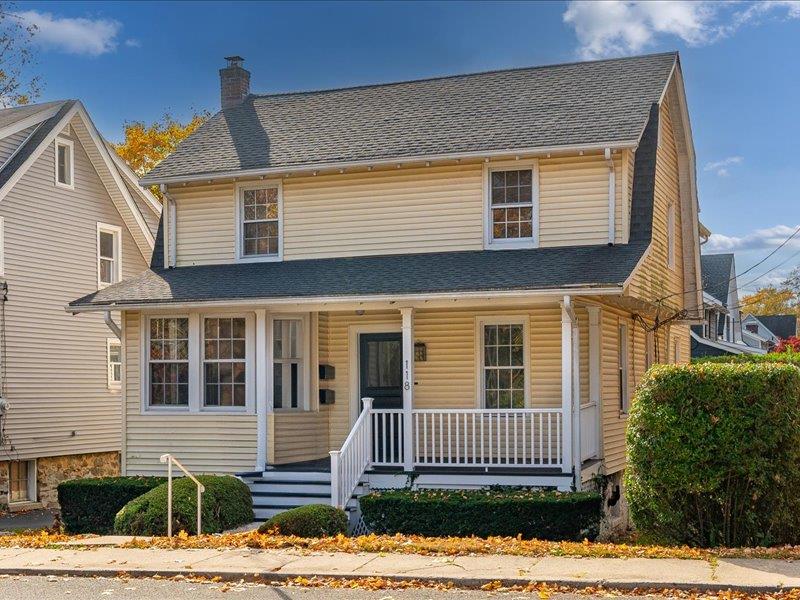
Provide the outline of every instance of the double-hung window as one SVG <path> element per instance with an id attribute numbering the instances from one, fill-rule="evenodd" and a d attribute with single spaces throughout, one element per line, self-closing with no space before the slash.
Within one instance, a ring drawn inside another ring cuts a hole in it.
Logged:
<path id="1" fill-rule="evenodd" d="M 481 402 L 484 409 L 520 409 L 526 406 L 529 386 L 527 338 L 524 321 L 503 321 L 488 319 L 479 323 L 481 335 L 480 347 L 481 381 Z"/>
<path id="2" fill-rule="evenodd" d="M 532 247 L 537 243 L 538 213 L 538 171 L 535 164 L 530 164 L 523 167 L 505 168 L 488 168 L 487 233 L 487 240 L 489 247 Z"/>
<path id="3" fill-rule="evenodd" d="M 56 186 L 70 189 L 74 189 L 74 165 L 73 152 L 74 146 L 71 140 L 60 138 L 56 138 L 55 145 L 55 182 Z"/>
<path id="4" fill-rule="evenodd" d="M 278 260 L 281 256 L 281 189 L 279 183 L 270 185 L 246 186 L 238 188 L 238 230 L 237 255 L 240 260 Z"/>
<path id="5" fill-rule="evenodd" d="M 107 366 L 108 376 L 107 374 L 108 387 L 112 388 L 121 386 L 122 357 L 121 342 L 115 338 L 109 338 L 107 341 Z"/>
<path id="6" fill-rule="evenodd" d="M 273 409 L 306 409 L 306 356 L 305 323 L 303 318 L 276 318 L 272 322 L 273 381 Z"/>
<path id="7" fill-rule="evenodd" d="M 205 407 L 246 407 L 246 317 L 206 317 L 203 324 L 204 332 L 203 357 L 204 399 L 203 403 Z"/>
<path id="8" fill-rule="evenodd" d="M 186 407 L 189 403 L 189 319 L 185 317 L 154 317 L 149 319 L 148 354 L 149 372 L 149 406 L 154 407 Z"/>
<path id="9" fill-rule="evenodd" d="M 121 238 L 122 232 L 121 227 L 101 223 L 97 223 L 97 235 L 98 287 L 104 287 L 121 281 Z"/>

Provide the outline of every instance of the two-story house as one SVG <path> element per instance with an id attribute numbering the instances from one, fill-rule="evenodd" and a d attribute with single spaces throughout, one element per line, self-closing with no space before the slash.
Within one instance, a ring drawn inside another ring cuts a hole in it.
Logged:
<path id="1" fill-rule="evenodd" d="M 797 316 L 793 314 L 775 315 L 762 315 L 746 314 L 743 319 L 743 335 L 745 342 L 753 346 L 771 350 L 782 340 L 797 336 Z"/>
<path id="2" fill-rule="evenodd" d="M 103 140 L 80 101 L 65 100 L 0 110 L 0 371 L 0 503 L 15 509 L 57 505 L 56 485 L 65 478 L 118 474 L 120 469 L 122 350 L 120 339 L 106 326 L 103 314 L 93 314 L 77 319 L 64 311 L 64 305 L 77 296 L 104 288 L 147 269 L 161 212 L 160 204 L 138 185 L 137 178 Z"/>
<path id="3" fill-rule="evenodd" d="M 70 303 L 73 313 L 123 312 L 124 473 L 163 473 L 158 456 L 169 451 L 197 472 L 249 473 L 259 519 L 298 503 L 328 501 L 345 506 L 360 482 L 376 487 L 407 484 L 411 472 L 416 485 L 482 486 L 493 483 L 579 488 L 598 472 L 617 481 L 625 465 L 625 427 L 633 391 L 650 363 L 689 361 L 689 323 L 702 309 L 694 153 L 679 58 L 673 53 L 612 60 L 517 69 L 351 88 L 269 95 L 253 95 L 240 56 L 220 71 L 222 108 L 142 181 L 162 186 L 165 206 L 151 270 Z"/>

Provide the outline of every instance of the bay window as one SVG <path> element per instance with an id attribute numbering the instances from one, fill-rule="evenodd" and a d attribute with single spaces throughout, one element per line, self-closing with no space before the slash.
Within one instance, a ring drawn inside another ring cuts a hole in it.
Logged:
<path id="1" fill-rule="evenodd" d="M 203 405 L 207 407 L 246 407 L 246 321 L 244 317 L 227 317 L 223 318 L 204 318 L 204 356 L 203 361 L 204 395 Z"/>
<path id="2" fill-rule="evenodd" d="M 189 319 L 185 317 L 160 317 L 149 319 L 148 352 L 149 372 L 149 405 L 153 407 L 186 407 L 189 403 Z"/>

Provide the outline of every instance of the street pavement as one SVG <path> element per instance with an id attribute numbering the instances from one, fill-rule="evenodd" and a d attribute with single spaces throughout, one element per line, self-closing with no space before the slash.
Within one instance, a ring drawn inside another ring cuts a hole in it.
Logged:
<path id="1" fill-rule="evenodd" d="M 95 578 L 50 576 L 0 576 L 0 597 L 4 600 L 63 600 L 67 598 L 84 599 L 98 598 L 116 600 L 199 600 L 228 598 L 270 600 L 487 600 L 488 598 L 538 600 L 539 596 L 535 593 L 510 592 L 506 593 L 456 590 L 442 591 L 429 589 L 389 590 L 376 590 L 283 587 L 261 584 L 239 583 L 196 583 L 189 581 L 175 581 L 148 579 Z M 592 596 L 583 595 L 553 594 L 550 598 L 554 600 L 591 600 Z M 658 597 L 648 596 L 648 600 L 658 600 Z"/>

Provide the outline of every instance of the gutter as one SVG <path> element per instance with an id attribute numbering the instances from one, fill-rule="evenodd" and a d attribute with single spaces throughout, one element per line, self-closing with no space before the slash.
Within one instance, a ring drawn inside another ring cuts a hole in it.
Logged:
<path id="1" fill-rule="evenodd" d="M 122 332 L 120 326 L 115 323 L 113 319 L 109 310 L 104 310 L 104 322 L 108 327 L 121 342 L 122 340 Z"/>
<path id="2" fill-rule="evenodd" d="M 358 167 L 391 166 L 406 163 L 420 163 L 469 159 L 484 159 L 533 155 L 541 155 L 551 153 L 563 153 L 631 149 L 638 148 L 638 139 L 629 141 L 596 143 L 565 146 L 549 146 L 525 148 L 421 155 L 398 156 L 390 158 L 322 163 L 306 163 L 288 166 L 202 173 L 198 174 L 157 177 L 143 177 L 140 181 L 141 185 L 184 183 L 234 178 L 279 175 L 322 170 L 334 170 Z"/>
<path id="3" fill-rule="evenodd" d="M 390 304 L 399 304 L 405 301 L 443 300 L 450 301 L 481 299 L 523 298 L 532 296 L 559 297 L 566 294 L 619 295 L 623 292 L 623 285 L 609 285 L 594 287 L 568 287 L 562 288 L 495 291 L 490 290 L 471 292 L 445 293 L 429 293 L 393 295 L 329 296 L 303 297 L 226 299 L 191 301 L 164 301 L 120 303 L 115 303 L 75 306 L 66 305 L 65 311 L 74 314 L 87 312 L 182 308 L 198 308 L 226 306 L 283 305 L 306 305 L 321 304 L 334 306 L 347 303 L 361 304 L 371 302 L 382 302 Z"/>

